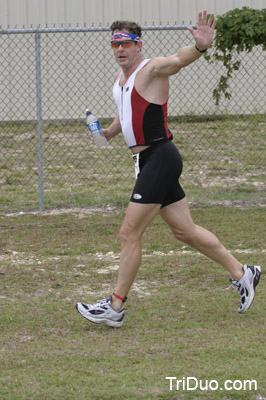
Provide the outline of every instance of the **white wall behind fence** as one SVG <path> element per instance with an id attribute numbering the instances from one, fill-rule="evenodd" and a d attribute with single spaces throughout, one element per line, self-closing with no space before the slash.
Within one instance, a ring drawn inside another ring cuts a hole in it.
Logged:
<path id="1" fill-rule="evenodd" d="M 132 0 L 22 0 L 0 0 L 0 25 L 3 29 L 8 28 L 37 27 L 70 26 L 74 27 L 87 25 L 102 26 L 110 25 L 114 20 L 121 19 L 128 19 L 136 21 L 143 25 L 192 24 L 196 23 L 198 10 L 205 8 L 209 11 L 214 11 L 216 15 L 220 15 L 231 9 L 247 6 L 252 8 L 261 9 L 266 7 L 266 0 Z"/>
<path id="2" fill-rule="evenodd" d="M 80 26 L 106 26 L 116 19 L 128 19 L 137 21 L 142 25 L 195 24 L 197 17 L 197 10 L 205 8 L 218 14 L 222 14 L 230 9 L 246 5 L 253 8 L 265 8 L 266 0 L 119 0 L 0 0 L 0 24 L 3 28 L 57 27 Z M 80 97 L 75 103 L 76 110 L 72 109 L 72 118 L 81 118 L 90 101 L 90 96 L 95 95 L 91 88 L 95 82 L 94 75 L 96 66 L 102 77 L 99 83 L 104 82 L 105 90 L 96 90 L 97 96 L 95 111 L 99 117 L 112 116 L 115 111 L 114 103 L 108 100 L 112 98 L 111 90 L 113 73 L 117 68 L 108 42 L 110 33 L 102 34 L 86 34 L 83 45 L 79 44 L 79 36 L 61 35 L 61 43 L 57 39 L 59 35 L 41 35 L 41 57 L 43 100 L 43 118 L 64 118 L 63 113 L 58 111 L 64 102 L 63 111 L 72 103 L 73 93 L 78 93 L 76 80 L 81 74 L 81 69 L 87 77 L 84 81 L 85 98 Z M 215 107 L 210 90 L 205 94 L 206 86 L 214 88 L 221 73 L 202 59 L 182 73 L 172 79 L 177 85 L 172 91 L 169 111 L 170 115 L 189 113 L 199 114 L 216 112 L 241 113 L 265 113 L 265 59 L 260 48 L 246 56 L 240 71 L 231 82 L 233 96 L 230 102 L 223 100 L 219 108 Z M 35 119 L 36 108 L 35 103 L 35 70 L 34 37 L 30 35 L 11 36 L 1 35 L 0 70 L 0 120 L 19 119 Z M 144 47 L 142 56 L 147 57 L 172 54 L 186 44 L 191 43 L 190 39 L 184 40 L 184 35 L 173 31 L 163 40 L 158 38 L 154 41 L 154 35 L 143 32 Z M 54 94 L 54 90 L 49 82 L 58 75 L 55 84 L 60 81 L 60 94 L 64 93 L 63 100 Z M 198 77 L 197 83 L 191 88 L 190 73 L 193 78 Z M 190 98 L 198 100 L 190 102 L 186 99 L 188 87 L 191 92 Z M 27 92 L 26 102 L 20 94 L 22 90 Z M 95 62 L 95 52 L 99 53 L 98 63 Z M 260 57 L 260 73 L 256 63 Z M 185 85 L 182 80 L 185 75 L 188 80 Z M 70 80 L 70 72 L 73 76 Z"/>

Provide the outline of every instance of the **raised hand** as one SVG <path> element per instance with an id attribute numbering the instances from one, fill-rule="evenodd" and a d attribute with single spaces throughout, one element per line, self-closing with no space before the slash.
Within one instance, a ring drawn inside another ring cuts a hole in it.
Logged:
<path id="1" fill-rule="evenodd" d="M 199 11 L 198 16 L 197 30 L 195 30 L 190 26 L 186 28 L 191 32 L 191 33 L 196 43 L 196 46 L 200 49 L 204 49 L 208 48 L 211 44 L 213 39 L 214 34 L 214 30 L 217 24 L 218 20 L 216 17 L 214 20 L 214 15 L 212 12 L 207 22 L 207 11 L 205 8 L 203 11 Z"/>

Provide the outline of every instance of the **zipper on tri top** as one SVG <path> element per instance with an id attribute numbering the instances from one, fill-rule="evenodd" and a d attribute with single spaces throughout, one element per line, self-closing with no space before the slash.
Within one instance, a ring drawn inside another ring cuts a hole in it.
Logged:
<path id="1" fill-rule="evenodd" d="M 123 119 L 123 86 L 121 86 L 121 122 Z"/>

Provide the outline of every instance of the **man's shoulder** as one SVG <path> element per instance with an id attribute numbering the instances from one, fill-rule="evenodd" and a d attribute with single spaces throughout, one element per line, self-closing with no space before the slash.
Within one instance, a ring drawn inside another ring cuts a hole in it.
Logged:
<path id="1" fill-rule="evenodd" d="M 150 80 L 150 78 L 156 77 L 156 72 L 158 68 L 158 67 L 164 58 L 165 57 L 152 57 L 154 58 L 147 59 L 147 61 L 143 68 L 141 70 L 139 75 L 148 76 Z"/>
<path id="2" fill-rule="evenodd" d="M 158 65 L 161 61 L 165 59 L 165 57 L 163 57 L 157 56 L 159 57 L 155 57 L 148 59 L 146 59 L 147 61 L 145 65 L 145 66 L 147 69 L 151 69 L 155 67 L 154 66 Z"/>
<path id="3" fill-rule="evenodd" d="M 120 68 L 114 75 L 114 82 L 117 80 L 122 71 Z"/>

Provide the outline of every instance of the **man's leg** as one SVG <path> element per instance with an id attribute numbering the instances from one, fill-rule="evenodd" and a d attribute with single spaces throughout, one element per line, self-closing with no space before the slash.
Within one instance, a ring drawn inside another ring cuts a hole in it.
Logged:
<path id="1" fill-rule="evenodd" d="M 238 280 L 243 274 L 243 266 L 220 242 L 215 235 L 202 227 L 195 224 L 194 223 L 191 216 L 186 198 L 165 207 L 160 210 L 160 214 L 169 226 L 177 239 L 188 244 L 223 266 L 230 272 L 234 279 Z"/>
<path id="2" fill-rule="evenodd" d="M 130 201 L 120 232 L 121 242 L 121 249 L 120 264 L 118 274 L 117 284 L 115 288 L 115 292 L 120 298 L 113 295 L 101 300 L 94 304 L 85 304 L 80 302 L 76 304 L 77 311 L 87 319 L 92 322 L 97 323 L 104 323 L 113 327 L 121 327 L 123 323 L 125 312 L 123 305 L 123 301 L 119 299 L 126 297 L 138 271 L 141 261 L 141 238 L 146 228 L 158 212 L 161 206 L 160 204 L 138 204 Z"/>
<path id="3" fill-rule="evenodd" d="M 122 297 L 126 297 L 135 278 L 141 263 L 141 239 L 144 232 L 147 227 L 157 214 L 161 206 L 160 204 L 141 204 L 130 202 L 122 225 L 120 230 L 121 246 L 120 262 L 116 287 L 115 288 L 115 293 Z M 121 309 L 122 305 L 122 301 L 119 299 L 113 296 L 112 303 L 112 307 L 117 310 Z"/>

